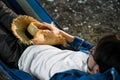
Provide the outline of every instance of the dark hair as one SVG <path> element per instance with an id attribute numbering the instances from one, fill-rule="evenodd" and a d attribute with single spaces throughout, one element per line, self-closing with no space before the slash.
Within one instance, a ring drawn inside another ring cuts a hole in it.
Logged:
<path id="1" fill-rule="evenodd" d="M 112 67 L 114 67 L 120 74 L 120 35 L 118 32 L 117 34 L 109 35 L 102 38 L 98 43 L 95 50 L 94 57 L 94 58 L 96 62 L 99 66 L 100 70 L 100 72 L 103 72 Z"/>

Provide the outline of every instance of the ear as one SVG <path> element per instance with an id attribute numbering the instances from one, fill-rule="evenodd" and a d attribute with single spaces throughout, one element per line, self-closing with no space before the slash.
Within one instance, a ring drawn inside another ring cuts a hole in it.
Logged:
<path id="1" fill-rule="evenodd" d="M 98 73 L 100 70 L 98 65 L 96 64 L 94 68 L 94 73 Z"/>

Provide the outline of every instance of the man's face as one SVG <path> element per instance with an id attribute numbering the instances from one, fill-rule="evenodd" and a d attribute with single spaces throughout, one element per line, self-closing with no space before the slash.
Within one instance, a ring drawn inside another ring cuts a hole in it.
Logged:
<path id="1" fill-rule="evenodd" d="M 93 54 L 94 56 L 94 51 L 93 49 L 87 60 L 87 72 L 91 74 L 95 74 L 95 73 L 99 72 L 99 67 L 97 63 L 95 62 L 94 58 Z"/>

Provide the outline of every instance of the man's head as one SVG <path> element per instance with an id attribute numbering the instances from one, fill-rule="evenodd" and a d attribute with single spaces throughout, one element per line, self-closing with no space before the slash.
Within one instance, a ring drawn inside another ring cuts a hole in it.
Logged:
<path id="1" fill-rule="evenodd" d="M 104 37 L 100 40 L 95 48 L 90 55 L 88 59 L 88 72 L 90 73 L 103 72 L 112 67 L 115 67 L 113 68 L 117 69 L 118 72 L 120 72 L 120 34 L 112 34 L 114 35 L 109 35 Z"/>

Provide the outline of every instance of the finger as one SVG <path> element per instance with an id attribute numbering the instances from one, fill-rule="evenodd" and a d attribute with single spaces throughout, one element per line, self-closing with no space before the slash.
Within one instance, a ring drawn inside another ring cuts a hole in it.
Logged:
<path id="1" fill-rule="evenodd" d="M 49 23 L 43 22 L 42 26 L 44 26 L 50 28 L 51 26 Z"/>
<path id="2" fill-rule="evenodd" d="M 42 29 L 47 29 L 51 30 L 50 24 L 46 23 L 43 23 L 37 28 Z"/>
<path id="3" fill-rule="evenodd" d="M 43 22 L 43 25 L 46 26 L 50 26 L 50 24 L 45 22 Z"/>

